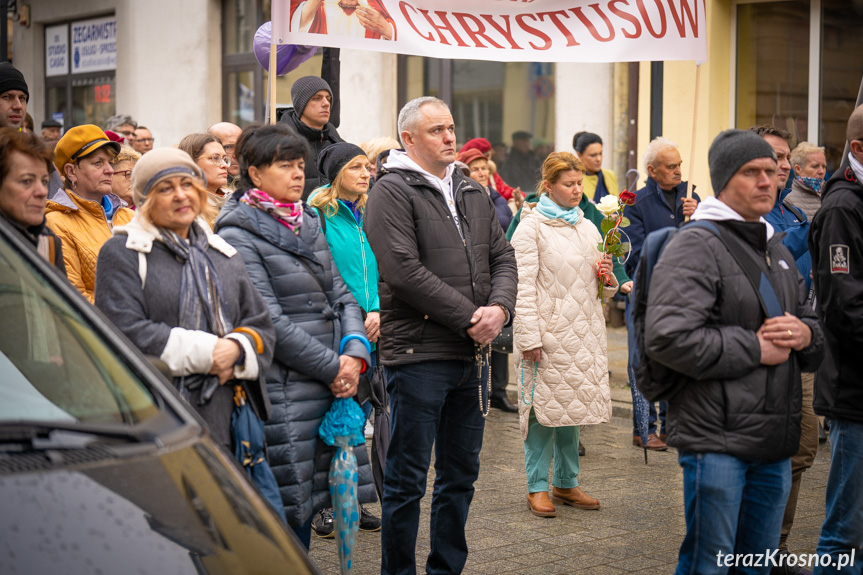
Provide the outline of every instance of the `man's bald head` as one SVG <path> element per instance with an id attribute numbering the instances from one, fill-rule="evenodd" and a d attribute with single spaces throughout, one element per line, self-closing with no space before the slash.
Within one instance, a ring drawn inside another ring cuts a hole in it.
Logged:
<path id="1" fill-rule="evenodd" d="M 219 122 L 210 127 L 208 132 L 219 138 L 222 142 L 226 154 L 232 162 L 228 168 L 228 174 L 233 178 L 239 177 L 240 168 L 235 155 L 235 147 L 238 139 L 242 132 L 241 128 L 233 123 L 225 122 Z"/>
<path id="2" fill-rule="evenodd" d="M 863 140 L 863 104 L 854 110 L 848 120 L 846 132 L 846 137 L 848 141 L 859 140 Z"/>

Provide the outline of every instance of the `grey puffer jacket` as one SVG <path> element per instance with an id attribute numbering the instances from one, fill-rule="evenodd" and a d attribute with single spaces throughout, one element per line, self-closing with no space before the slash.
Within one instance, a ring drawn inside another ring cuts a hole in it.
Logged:
<path id="1" fill-rule="evenodd" d="M 378 262 L 381 317 L 380 355 L 383 365 L 398 365 L 433 360 L 473 360 L 475 343 L 467 334 L 472 314 L 478 307 L 496 303 L 505 307 L 513 317 L 517 287 L 517 269 L 513 249 L 506 240 L 489 195 L 477 183 L 455 170 L 452 176 L 455 203 L 463 234 L 462 238 L 443 196 L 421 173 L 404 169 L 392 169 L 393 158 L 400 155 L 392 152 L 387 164 L 387 170 L 376 182 L 365 211 L 364 228 Z"/>
<path id="2" fill-rule="evenodd" d="M 328 472 L 334 448 L 326 446 L 318 437 L 318 429 L 334 398 L 328 386 L 339 372 L 339 343 L 348 334 L 366 335 L 360 308 L 344 283 L 336 268 L 315 212 L 304 205 L 304 221 L 298 235 L 263 211 L 238 202 L 241 192 L 237 192 L 225 205 L 216 222 L 217 232 L 242 255 L 252 282 L 266 301 L 276 332 L 274 361 L 265 378 L 273 413 L 265 428 L 270 464 L 277 479 L 289 524 L 299 527 L 318 509 L 329 507 Z M 359 467 L 359 501 L 364 503 L 376 501 L 368 455 L 364 444 L 355 448 Z M 354 339 L 346 343 L 343 353 L 361 359 L 370 366 L 370 356 L 363 343 Z"/>
<path id="3" fill-rule="evenodd" d="M 668 444 L 682 451 L 725 453 L 739 458 L 774 461 L 793 456 L 799 446 L 802 395 L 800 372 L 814 370 L 821 361 L 824 350 L 823 334 L 812 308 L 806 304 L 805 286 L 789 251 L 781 243 L 783 234 L 777 233 L 768 241 L 763 223 L 725 220 L 715 222 L 724 237 L 734 235 L 752 250 L 752 256 L 769 275 L 782 308 L 801 319 L 812 331 L 811 344 L 800 352 L 792 352 L 788 361 L 776 366 L 760 365 L 761 354 L 756 332 L 765 319 L 756 291 L 722 240 L 710 231 L 702 228 L 684 228 L 671 239 L 655 267 L 649 293 L 645 337 L 646 352 L 652 358 L 690 378 L 690 382 L 669 401 L 668 416 L 669 427 Z"/>

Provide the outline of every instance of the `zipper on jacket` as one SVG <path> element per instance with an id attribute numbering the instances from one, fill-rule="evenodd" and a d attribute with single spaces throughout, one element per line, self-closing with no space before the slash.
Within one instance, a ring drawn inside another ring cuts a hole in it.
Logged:
<path id="1" fill-rule="evenodd" d="M 364 286 L 366 298 L 366 305 L 371 306 L 367 268 L 367 262 L 365 254 L 365 244 L 362 230 L 357 224 L 357 228 L 361 246 L 361 253 L 363 270 Z M 372 310 L 366 310 L 367 313 Z"/>

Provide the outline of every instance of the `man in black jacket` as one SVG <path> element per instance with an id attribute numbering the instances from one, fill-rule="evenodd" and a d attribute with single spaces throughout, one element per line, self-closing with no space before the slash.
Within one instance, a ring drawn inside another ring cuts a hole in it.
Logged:
<path id="1" fill-rule="evenodd" d="M 305 181 L 302 199 L 306 200 L 313 190 L 329 183 L 326 177 L 317 170 L 317 157 L 325 147 L 343 141 L 330 119 L 335 105 L 333 92 L 328 83 L 322 78 L 314 76 L 306 76 L 296 80 L 291 89 L 293 108 L 287 111 L 280 120 L 289 124 L 302 137 L 308 141 L 310 152 L 309 160 L 305 164 Z"/>
<path id="2" fill-rule="evenodd" d="M 382 504 L 382 574 L 414 574 L 417 530 L 431 452 L 434 444 L 436 475 L 431 515 L 431 549 L 426 566 L 427 573 L 461 573 L 468 554 L 465 525 L 478 471 L 489 385 L 488 345 L 513 316 L 518 275 L 513 250 L 505 239 L 493 205 L 485 191 L 455 168 L 456 151 L 454 122 L 445 102 L 427 96 L 407 103 L 398 116 L 398 129 L 405 152 L 392 150 L 368 199 L 364 227 L 379 264 L 381 317 L 380 360 L 385 367 L 392 412 L 392 436 L 387 457 Z"/>
<path id="3" fill-rule="evenodd" d="M 678 573 L 727 573 L 729 554 L 763 553 L 777 548 L 782 518 L 791 483 L 790 457 L 798 450 L 800 432 L 801 392 L 801 369 L 815 369 L 823 355 L 823 335 L 811 307 L 806 304 L 805 284 L 781 238 L 763 218 L 773 207 L 777 188 L 777 160 L 769 144 L 753 133 L 730 129 L 717 136 L 709 151 L 710 176 L 716 196 L 700 203 L 691 219 L 709 220 L 719 233 L 700 227 L 685 227 L 670 239 L 654 270 L 648 298 L 644 349 L 650 358 L 682 374 L 688 381 L 668 402 L 668 444 L 678 449 L 683 478 L 687 532 L 679 552 Z"/>
<path id="4" fill-rule="evenodd" d="M 841 573 L 860 573 L 863 560 L 863 375 L 863 356 L 860 351 L 863 344 L 863 105 L 852 113 L 847 126 L 847 138 L 850 143 L 850 153 L 827 183 L 822 193 L 822 206 L 813 220 L 809 242 L 818 312 L 823 325 L 828 352 L 816 378 L 814 410 L 829 419 L 831 451 L 831 464 L 826 493 L 826 514 L 817 549 L 819 555 L 830 555 L 833 559 L 833 567 L 816 569 L 815 573 L 836 573 L 838 565 L 846 565 Z M 851 567 L 849 553 L 856 551 L 856 564 Z"/>

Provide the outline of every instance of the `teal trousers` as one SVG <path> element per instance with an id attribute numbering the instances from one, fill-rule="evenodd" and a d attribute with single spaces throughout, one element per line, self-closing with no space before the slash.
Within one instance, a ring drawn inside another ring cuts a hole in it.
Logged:
<path id="1" fill-rule="evenodd" d="M 554 462 L 553 473 L 553 486 L 560 488 L 570 488 L 578 486 L 579 460 L 578 450 L 580 426 L 552 427 L 543 426 L 537 420 L 532 408 L 529 415 L 529 429 L 527 438 L 524 442 L 525 460 L 528 489 L 529 494 L 549 490 L 548 471 L 552 461 Z"/>

